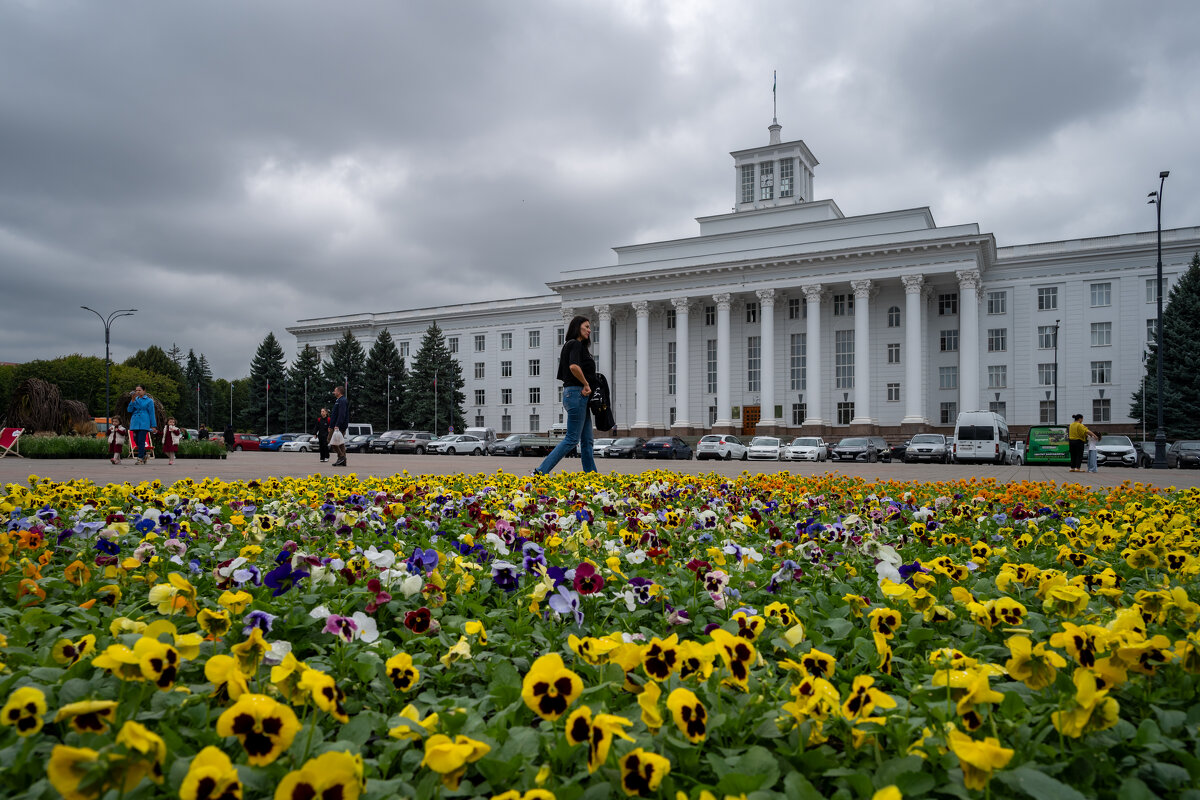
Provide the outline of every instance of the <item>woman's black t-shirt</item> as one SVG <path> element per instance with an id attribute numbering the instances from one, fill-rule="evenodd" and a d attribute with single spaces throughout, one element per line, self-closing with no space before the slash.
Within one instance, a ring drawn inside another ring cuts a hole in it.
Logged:
<path id="1" fill-rule="evenodd" d="M 564 387 L 582 387 L 583 385 L 570 370 L 570 365 L 575 364 L 579 365 L 590 386 L 595 386 L 596 363 L 588 348 L 578 339 L 566 341 L 560 353 L 557 377 L 563 383 Z"/>

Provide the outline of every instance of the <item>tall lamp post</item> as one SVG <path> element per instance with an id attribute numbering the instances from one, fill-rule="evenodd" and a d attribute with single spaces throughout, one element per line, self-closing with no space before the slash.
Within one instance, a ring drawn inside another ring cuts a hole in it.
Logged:
<path id="1" fill-rule="evenodd" d="M 1058 344 L 1060 321 L 1056 319 L 1054 329 L 1054 420 L 1053 424 L 1057 427 L 1058 421 Z"/>
<path id="2" fill-rule="evenodd" d="M 1164 359 L 1163 338 L 1163 279 L 1161 233 L 1162 227 L 1161 205 L 1166 179 L 1169 175 L 1169 171 L 1161 171 L 1159 175 L 1160 179 L 1160 190 L 1149 193 L 1148 203 L 1156 205 L 1157 229 L 1157 255 L 1156 284 L 1157 306 L 1156 335 L 1156 380 L 1157 426 L 1155 441 L 1155 455 L 1153 469 L 1166 469 L 1166 437 L 1164 421 L 1163 396 L 1163 363 Z"/>
<path id="3" fill-rule="evenodd" d="M 104 326 L 105 338 L 106 396 L 106 410 L 105 419 L 107 423 L 111 419 L 110 392 L 110 329 L 116 318 L 133 315 L 138 309 L 123 309 L 112 312 L 107 318 L 96 310 L 86 306 L 81 306 L 82 309 L 90 311 L 98 316 Z"/>
<path id="4" fill-rule="evenodd" d="M 390 373 L 387 376 L 387 392 L 386 390 L 387 402 L 386 406 L 387 408 L 387 420 L 386 429 L 390 431 L 390 402 L 391 398 L 390 387 L 390 382 L 391 378 Z"/>

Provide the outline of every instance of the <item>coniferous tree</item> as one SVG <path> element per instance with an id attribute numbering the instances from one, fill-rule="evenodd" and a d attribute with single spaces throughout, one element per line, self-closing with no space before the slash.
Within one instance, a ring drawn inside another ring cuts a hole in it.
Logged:
<path id="1" fill-rule="evenodd" d="M 446 433 L 450 424 L 460 433 L 465 427 L 464 404 L 464 382 L 460 364 L 449 351 L 440 327 L 435 322 L 427 329 L 413 363 L 408 384 L 408 395 L 409 419 L 415 428 L 431 431 L 439 434 Z"/>
<path id="2" fill-rule="evenodd" d="M 213 378 L 212 371 L 205 354 L 201 353 L 198 360 L 199 370 L 200 398 L 201 420 L 211 426 L 213 400 Z"/>
<path id="3" fill-rule="evenodd" d="M 257 433 L 283 433 L 284 406 L 285 354 L 274 333 L 270 331 L 258 348 L 251 364 L 249 380 L 249 395 L 242 418 L 244 426 Z"/>
<path id="4" fill-rule="evenodd" d="M 193 349 L 189 349 L 184 373 L 185 377 L 185 391 L 182 395 L 185 406 L 177 416 L 182 420 L 186 420 L 186 426 L 198 428 L 200 421 L 204 419 L 203 409 L 201 408 L 202 390 L 202 379 L 199 361 Z"/>
<path id="5" fill-rule="evenodd" d="M 1163 347 L 1163 417 L 1167 440 L 1200 438 L 1200 349 L 1200 339 L 1196 335 L 1196 324 L 1200 317 L 1200 252 L 1193 256 L 1189 267 L 1172 288 L 1165 300 L 1162 323 Z M 1157 342 L 1152 340 L 1149 347 L 1144 384 L 1145 402 L 1143 406 L 1143 388 L 1134 392 L 1131 399 L 1130 416 L 1142 423 L 1144 407 L 1147 437 L 1153 440 L 1157 426 L 1157 365 L 1160 354 Z"/>
<path id="6" fill-rule="evenodd" d="M 378 431 L 404 426 L 406 418 L 404 414 L 404 385 L 407 379 L 404 362 L 389 331 L 384 329 L 378 335 L 368 354 L 366 365 L 365 389 L 364 398 L 358 406 L 366 420 Z"/>
<path id="7" fill-rule="evenodd" d="M 184 368 L 184 365 L 182 349 L 176 343 L 172 343 L 171 348 L 166 352 L 171 361 L 181 370 Z"/>
<path id="8" fill-rule="evenodd" d="M 294 360 L 288 371 L 288 416 L 293 430 L 312 432 L 313 422 L 322 406 L 326 405 L 325 399 L 330 390 L 322 374 L 320 353 L 307 343 Z"/>
<path id="9" fill-rule="evenodd" d="M 364 400 L 364 384 L 366 361 L 366 351 L 348 329 L 340 340 L 334 344 L 330 352 L 330 360 L 324 364 L 323 373 L 326 384 L 318 396 L 322 404 L 332 409 L 333 397 L 332 390 L 335 385 L 343 385 L 346 391 L 351 417 L 357 419 L 360 405 Z"/>

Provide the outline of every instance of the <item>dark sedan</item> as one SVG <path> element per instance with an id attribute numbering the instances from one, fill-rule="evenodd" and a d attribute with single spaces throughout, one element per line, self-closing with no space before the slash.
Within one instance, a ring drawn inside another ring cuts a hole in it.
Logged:
<path id="1" fill-rule="evenodd" d="M 691 447 L 679 437 L 663 436 L 652 438 L 643 442 L 637 453 L 639 458 L 657 458 L 690 460 L 693 455 Z"/>
<path id="2" fill-rule="evenodd" d="M 607 447 L 607 457 L 612 458 L 629 458 L 640 457 L 640 449 L 646 440 L 639 437 L 627 437 L 623 438 L 619 438 Z"/>
<path id="3" fill-rule="evenodd" d="M 1200 441 L 1189 440 L 1175 442 L 1166 452 L 1167 464 L 1169 468 L 1195 468 L 1200 467 Z"/>
<path id="4" fill-rule="evenodd" d="M 392 452 L 393 445 L 396 440 L 407 434 L 412 433 L 412 431 L 398 430 L 389 430 L 380 435 L 378 438 L 372 441 L 369 448 L 371 452 Z"/>
<path id="5" fill-rule="evenodd" d="M 346 448 L 348 452 L 364 453 L 368 451 L 372 442 L 380 436 L 373 434 L 362 434 L 349 437 L 346 441 Z"/>
<path id="6" fill-rule="evenodd" d="M 866 437 L 848 437 L 843 439 L 830 450 L 830 459 L 837 461 L 852 461 L 875 462 L 879 460 L 879 452 L 875 444 Z"/>

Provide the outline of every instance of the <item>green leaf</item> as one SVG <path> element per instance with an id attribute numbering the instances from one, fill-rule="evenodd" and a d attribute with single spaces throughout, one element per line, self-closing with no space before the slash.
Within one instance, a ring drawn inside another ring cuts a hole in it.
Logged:
<path id="1" fill-rule="evenodd" d="M 1027 766 L 1023 766 L 1011 771 L 996 773 L 996 777 L 1003 783 L 1028 795 L 1039 800 L 1052 797 L 1056 800 L 1086 800 L 1085 796 L 1073 788 L 1037 769 Z"/>
<path id="2" fill-rule="evenodd" d="M 1136 736 L 1134 738 L 1134 744 L 1143 747 L 1150 744 L 1157 743 L 1161 740 L 1161 735 L 1160 730 L 1156 722 L 1151 719 L 1145 719 L 1138 728 Z"/>
<path id="3" fill-rule="evenodd" d="M 785 776 L 783 784 L 784 789 L 783 794 L 793 800 L 824 800 L 823 796 L 809 780 L 801 773 L 793 771 Z"/>
<path id="4" fill-rule="evenodd" d="M 581 795 L 579 800 L 605 800 L 613 794 L 613 787 L 607 782 L 600 782 L 589 785 L 585 792 Z"/>
<path id="5" fill-rule="evenodd" d="M 373 734 L 383 726 L 385 720 L 380 713 L 368 710 L 363 710 L 351 718 L 349 722 L 342 726 L 337 736 L 338 741 L 349 742 L 361 748 Z"/>
<path id="6" fill-rule="evenodd" d="M 839 618 L 831 618 L 824 621 L 823 626 L 829 630 L 833 639 L 841 639 L 845 637 L 854 629 L 854 625 L 848 620 Z"/>
<path id="7" fill-rule="evenodd" d="M 1154 794 L 1144 782 L 1135 777 L 1131 777 L 1124 780 L 1118 790 L 1117 796 L 1118 800 L 1157 800 L 1157 795 Z"/>

